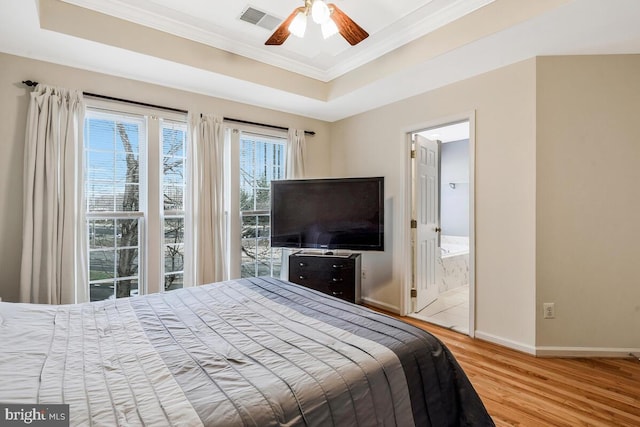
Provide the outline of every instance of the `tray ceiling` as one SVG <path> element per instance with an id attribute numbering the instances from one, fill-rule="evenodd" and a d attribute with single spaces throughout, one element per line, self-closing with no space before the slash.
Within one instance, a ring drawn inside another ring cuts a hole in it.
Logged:
<path id="1" fill-rule="evenodd" d="M 615 4 L 602 0 L 458 0 L 332 0 L 369 33 L 370 37 L 353 48 L 339 35 L 325 42 L 312 30 L 303 40 L 290 36 L 283 46 L 265 46 L 264 42 L 272 32 L 269 28 L 239 20 L 248 7 L 264 12 L 277 21 L 302 4 L 302 0 L 251 0 L 247 2 L 213 0 L 0 0 L 0 52 L 12 54 L 118 76 L 329 121 L 338 120 L 504 66 L 540 55 L 611 54 L 640 53 L 640 0 L 616 0 Z"/>

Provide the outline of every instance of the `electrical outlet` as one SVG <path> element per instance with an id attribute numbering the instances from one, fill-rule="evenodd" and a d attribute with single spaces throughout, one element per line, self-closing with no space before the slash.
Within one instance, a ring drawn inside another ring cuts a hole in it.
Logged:
<path id="1" fill-rule="evenodd" d="M 543 306 L 543 317 L 546 319 L 551 319 L 555 318 L 555 304 L 553 303 L 544 303 Z"/>

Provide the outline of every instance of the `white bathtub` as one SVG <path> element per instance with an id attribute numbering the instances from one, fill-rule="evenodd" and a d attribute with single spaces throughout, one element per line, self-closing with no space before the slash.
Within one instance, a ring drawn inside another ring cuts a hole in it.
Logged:
<path id="1" fill-rule="evenodd" d="M 469 284 L 469 242 L 468 237 L 442 235 L 441 238 L 441 256 L 437 263 L 438 267 L 439 291 L 441 293 L 445 291 Z"/>

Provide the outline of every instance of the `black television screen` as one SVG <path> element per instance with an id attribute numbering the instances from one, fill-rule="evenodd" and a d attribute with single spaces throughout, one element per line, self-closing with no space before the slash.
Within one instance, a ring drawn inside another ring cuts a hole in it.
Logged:
<path id="1" fill-rule="evenodd" d="M 271 247 L 337 249 L 384 251 L 384 177 L 369 177 L 363 178 L 281 180 L 271 182 Z"/>

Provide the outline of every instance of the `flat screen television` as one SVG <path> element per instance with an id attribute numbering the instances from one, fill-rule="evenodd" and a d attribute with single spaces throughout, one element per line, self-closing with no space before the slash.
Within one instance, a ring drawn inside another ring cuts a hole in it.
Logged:
<path id="1" fill-rule="evenodd" d="M 283 180 L 271 181 L 271 246 L 289 248 L 310 248 L 331 250 L 335 249 L 377 251 L 384 251 L 384 177 Z"/>

